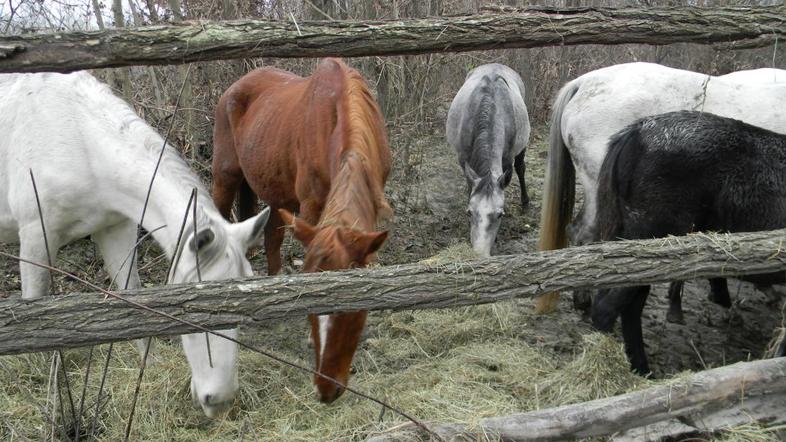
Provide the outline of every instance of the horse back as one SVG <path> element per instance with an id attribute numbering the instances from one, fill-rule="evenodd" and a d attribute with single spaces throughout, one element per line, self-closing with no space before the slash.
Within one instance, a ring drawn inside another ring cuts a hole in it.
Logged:
<path id="1" fill-rule="evenodd" d="M 380 166 L 382 186 L 389 172 L 390 156 L 382 116 L 365 83 L 358 73 L 338 59 L 327 58 L 321 61 L 311 76 L 304 78 L 279 69 L 261 69 L 248 73 L 229 88 L 221 98 L 216 116 L 216 153 L 231 166 L 235 162 L 242 170 L 245 179 L 258 196 L 272 206 L 296 209 L 305 199 L 323 205 L 331 186 L 331 181 L 338 168 L 345 149 L 358 147 L 350 144 L 359 144 L 366 139 L 376 140 L 379 148 L 374 152 L 365 152 L 370 161 Z M 354 120 L 361 120 L 359 126 L 369 126 L 371 133 L 358 135 L 352 128 L 359 124 Z M 357 112 L 356 97 L 367 108 L 365 113 Z"/>
<path id="2" fill-rule="evenodd" d="M 786 137 L 739 121 L 705 113 L 682 111 L 645 118 L 622 131 L 612 139 L 607 157 L 602 166 L 598 192 L 598 222 L 602 232 L 601 239 L 614 239 L 614 235 L 629 238 L 655 237 L 703 230 L 724 231 L 752 231 L 786 227 Z"/>
<path id="3" fill-rule="evenodd" d="M 472 71 L 454 99 L 449 110 L 446 128 L 446 135 L 449 143 L 456 150 L 461 166 L 469 162 L 477 173 L 483 174 L 489 167 L 488 161 L 502 160 L 510 165 L 513 157 L 524 149 L 529 137 L 529 120 L 523 98 L 523 84 L 517 74 L 505 66 L 492 64 L 479 67 Z"/>
<path id="4" fill-rule="evenodd" d="M 326 165 L 330 163 L 329 147 L 337 122 L 337 111 L 344 87 L 338 72 L 329 65 L 323 69 L 324 61 L 311 77 L 304 78 L 280 69 L 268 68 L 255 70 L 247 74 L 230 87 L 220 99 L 216 117 L 216 154 L 235 159 L 239 164 L 248 183 L 260 198 L 277 207 L 296 207 L 297 201 L 308 196 L 296 194 L 315 191 L 326 194 L 330 181 L 330 173 Z M 219 122 L 225 125 L 219 129 Z"/>

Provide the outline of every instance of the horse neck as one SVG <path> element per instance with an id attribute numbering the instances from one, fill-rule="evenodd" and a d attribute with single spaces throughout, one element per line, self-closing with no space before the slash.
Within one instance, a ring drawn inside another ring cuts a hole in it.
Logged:
<path id="1" fill-rule="evenodd" d="M 376 222 L 378 209 L 373 190 L 370 185 L 369 179 L 373 179 L 366 168 L 364 159 L 354 151 L 345 153 L 338 171 L 331 179 L 331 187 L 324 210 L 320 219 L 320 225 L 339 225 L 365 231 L 372 231 Z"/>
<path id="2" fill-rule="evenodd" d="M 474 120 L 474 137 L 472 141 L 469 163 L 475 173 L 481 177 L 490 176 L 493 180 L 500 176 L 502 172 L 502 150 L 499 146 L 504 145 L 504 139 L 501 138 L 504 132 L 500 133 L 498 123 L 496 120 L 496 106 L 491 96 L 484 96 L 481 101 L 477 114 Z"/>
<path id="3" fill-rule="evenodd" d="M 333 145 L 334 151 L 332 157 L 338 160 L 331 176 L 331 188 L 319 224 L 339 224 L 368 231 L 372 230 L 379 216 L 387 217 L 390 210 L 383 193 L 384 183 L 389 172 L 390 162 L 390 155 L 381 114 L 365 83 L 357 73 L 353 71 L 347 73 L 343 100 L 337 123 L 341 138 Z"/>
<path id="4" fill-rule="evenodd" d="M 121 160 L 125 164 L 132 164 L 134 167 L 115 167 L 115 172 L 121 175 L 104 184 L 119 187 L 112 193 L 117 196 L 112 201 L 115 210 L 134 222 L 142 221 L 142 226 L 149 231 L 170 259 L 174 254 L 183 222 L 187 215 L 188 228 L 193 226 L 193 205 L 186 211 L 192 196 L 193 189 L 197 188 L 197 228 L 222 220 L 204 186 L 174 149 L 167 144 L 154 180 L 153 176 L 163 144 L 161 137 L 145 124 L 140 124 L 126 142 L 130 147 L 124 151 L 130 156 Z M 152 178 L 153 184 L 146 204 L 146 200 Z M 145 140 L 141 144 L 138 140 Z"/>

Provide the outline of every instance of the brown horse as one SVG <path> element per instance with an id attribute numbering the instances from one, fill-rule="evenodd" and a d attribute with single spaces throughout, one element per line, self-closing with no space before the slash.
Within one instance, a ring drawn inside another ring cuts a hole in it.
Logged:
<path id="1" fill-rule="evenodd" d="M 303 78 L 283 70 L 268 68 L 252 71 L 233 84 L 222 96 L 217 107 L 214 132 L 213 179 L 213 197 L 221 213 L 228 219 L 233 201 L 237 194 L 239 219 L 246 219 L 257 211 L 257 196 L 273 208 L 265 232 L 265 246 L 270 276 L 281 270 L 280 248 L 283 241 L 285 224 L 293 227 L 295 237 L 307 247 L 303 270 L 307 272 L 335 270 L 366 266 L 386 239 L 387 231 L 374 232 L 376 222 L 392 214 L 382 191 L 390 169 L 391 156 L 382 115 L 363 78 L 339 59 L 324 59 L 310 77 Z M 365 324 L 366 311 L 309 317 L 317 371 L 347 385 L 351 362 Z M 329 403 L 339 397 L 344 389 L 316 375 L 314 379 L 321 401 Z M 301 218 L 295 218 L 291 212 L 299 212 Z"/>

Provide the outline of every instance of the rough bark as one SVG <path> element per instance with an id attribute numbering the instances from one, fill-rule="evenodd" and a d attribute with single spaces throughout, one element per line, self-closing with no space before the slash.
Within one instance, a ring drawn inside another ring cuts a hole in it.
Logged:
<path id="1" fill-rule="evenodd" d="M 127 298 L 213 329 L 225 329 L 240 324 L 264 325 L 269 320 L 304 317 L 310 313 L 322 314 L 345 311 L 443 308 L 495 302 L 514 298 L 529 297 L 552 291 L 623 286 L 634 284 L 783 271 L 786 267 L 786 252 L 783 241 L 786 230 L 730 235 L 694 235 L 642 241 L 620 241 L 524 255 L 502 256 L 480 261 L 458 262 L 441 265 L 414 264 L 348 271 L 255 278 L 239 281 L 221 281 L 150 288 L 124 293 Z M 0 302 L 0 355 L 88 345 L 143 337 L 181 334 L 194 329 L 97 293 L 72 293 L 25 303 L 15 294 Z"/>
<path id="2" fill-rule="evenodd" d="M 488 418 L 480 421 L 474 432 L 468 432 L 466 427 L 459 424 L 435 425 L 431 428 L 447 440 L 474 440 L 480 434 L 507 441 L 536 441 L 563 440 L 607 436 L 629 429 L 641 427 L 675 418 L 682 422 L 681 434 L 693 432 L 713 432 L 726 427 L 741 416 L 745 419 L 740 423 L 747 423 L 759 419 L 772 426 L 786 421 L 786 358 L 752 361 L 700 372 L 668 384 L 609 398 L 508 416 Z M 372 437 L 369 442 L 418 440 L 416 433 L 403 434 L 399 432 Z M 639 434 L 637 440 L 645 440 L 654 434 Z M 723 418 L 732 419 L 724 423 Z"/>
<path id="3" fill-rule="evenodd" d="M 119 69 L 117 72 L 123 94 L 127 102 L 133 102 L 133 96 L 130 77 L 128 69 Z M 114 25 L 116 29 L 125 29 L 125 23 L 122 5 L 122 0 L 113 0 L 112 9 L 114 21 Z"/>
<path id="4" fill-rule="evenodd" d="M 675 43 L 726 44 L 740 41 L 747 45 L 767 45 L 786 35 L 786 6 L 773 7 L 693 8 L 627 8 L 619 9 L 599 7 L 565 8 L 532 8 L 516 13 L 383 21 L 248 21 L 191 23 L 174 26 L 153 26 L 122 31 L 114 30 L 0 37 L 0 72 L 69 71 L 83 69 L 148 64 L 173 64 L 212 60 L 257 57 L 296 57 L 398 55 L 507 48 L 526 48 L 561 45 L 640 43 L 658 45 Z"/>

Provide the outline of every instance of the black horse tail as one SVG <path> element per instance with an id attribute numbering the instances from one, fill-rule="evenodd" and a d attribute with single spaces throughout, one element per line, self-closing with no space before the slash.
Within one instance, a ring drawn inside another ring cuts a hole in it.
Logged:
<path id="1" fill-rule="evenodd" d="M 608 241 L 618 239 L 622 233 L 623 227 L 623 219 L 622 208 L 629 191 L 631 183 L 636 173 L 637 165 L 644 153 L 645 146 L 641 138 L 641 123 L 636 123 L 622 130 L 612 137 L 609 143 L 609 149 L 601 167 L 598 182 L 597 197 L 598 207 L 596 213 L 594 240 Z"/>

